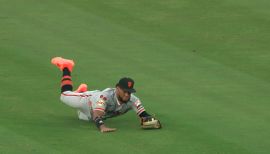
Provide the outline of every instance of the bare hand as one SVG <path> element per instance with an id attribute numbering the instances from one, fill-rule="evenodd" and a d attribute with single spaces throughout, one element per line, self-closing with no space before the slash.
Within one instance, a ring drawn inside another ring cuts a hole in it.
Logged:
<path id="1" fill-rule="evenodd" d="M 104 125 L 102 125 L 100 126 L 100 130 L 102 133 L 106 132 L 104 133 L 108 132 L 111 132 L 116 131 L 116 128 L 109 128 Z"/>

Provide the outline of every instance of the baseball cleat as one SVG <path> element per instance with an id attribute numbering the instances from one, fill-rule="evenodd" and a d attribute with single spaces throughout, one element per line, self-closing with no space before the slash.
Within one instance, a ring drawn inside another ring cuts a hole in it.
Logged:
<path id="1" fill-rule="evenodd" d="M 74 66 L 75 65 L 73 60 L 65 59 L 61 57 L 55 57 L 51 59 L 51 63 L 55 65 L 62 71 L 65 67 L 68 68 L 68 69 L 71 73 Z"/>
<path id="2" fill-rule="evenodd" d="M 88 84 L 80 84 L 80 85 L 77 89 L 76 91 L 75 89 L 75 92 L 82 93 L 87 91 L 88 90 L 87 85 Z"/>

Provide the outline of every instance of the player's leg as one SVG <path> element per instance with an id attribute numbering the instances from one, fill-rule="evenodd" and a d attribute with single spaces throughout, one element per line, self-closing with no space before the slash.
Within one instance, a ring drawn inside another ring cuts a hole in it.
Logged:
<path id="1" fill-rule="evenodd" d="M 66 91 L 72 91 L 73 87 L 71 77 L 71 73 L 73 69 L 74 65 L 75 65 L 73 60 L 65 59 L 61 57 L 54 57 L 56 58 L 52 58 L 51 63 L 55 65 L 62 71 L 63 71 L 63 73 L 61 81 L 61 93 L 65 92 Z"/>
<path id="2" fill-rule="evenodd" d="M 87 91 L 88 89 L 87 84 L 82 83 L 81 85 L 80 83 L 80 85 L 74 92 L 82 93 Z"/>
<path id="3" fill-rule="evenodd" d="M 72 69 L 73 71 L 74 64 L 73 60 L 65 59 L 61 57 L 54 57 L 56 58 L 52 58 L 51 63 L 57 66 L 63 73 L 61 81 L 61 101 L 69 106 L 73 107 L 74 108 L 79 108 L 82 106 L 80 93 L 79 94 L 72 92 L 73 88 L 73 85 L 71 75 Z"/>
<path id="4" fill-rule="evenodd" d="M 60 97 L 60 100 L 65 104 L 73 108 L 80 109 L 83 107 L 83 100 L 81 100 L 85 98 L 84 97 L 82 93 L 78 93 L 70 91 L 66 91 L 62 93 Z"/>
<path id="5" fill-rule="evenodd" d="M 84 120 L 87 121 L 91 120 L 91 116 L 92 118 L 89 106 L 88 107 L 87 103 L 84 103 L 82 108 L 78 110 L 77 114 L 78 112 L 78 117 L 80 120 Z"/>
<path id="6" fill-rule="evenodd" d="M 51 63 L 57 66 L 63 73 L 61 81 L 61 96 L 60 98 L 62 102 L 71 107 L 74 108 L 78 109 L 78 118 L 82 120 L 87 120 L 91 119 L 90 109 L 89 108 L 87 103 L 87 97 L 89 96 L 87 92 L 87 85 L 85 84 L 81 84 L 76 91 L 72 91 L 73 89 L 73 85 L 71 75 L 71 73 L 75 64 L 74 63 L 72 60 L 65 59 L 60 57 L 56 57 L 51 60 Z"/>
<path id="7" fill-rule="evenodd" d="M 83 112 L 80 110 L 77 111 L 78 115 L 78 119 L 80 120 L 89 121 L 90 118 Z"/>
<path id="8" fill-rule="evenodd" d="M 90 109 L 92 105 L 91 101 L 88 100 L 90 99 L 84 99 L 82 103 L 82 108 L 78 109 L 78 117 L 80 120 L 84 120 L 87 121 L 91 120 L 92 115 L 91 114 L 91 109 Z M 87 97 L 90 97 L 97 91 L 99 90 L 90 91 L 87 91 L 87 85 L 85 84 L 81 84 L 77 90 L 75 91 L 78 91 L 83 94 L 83 95 Z"/>

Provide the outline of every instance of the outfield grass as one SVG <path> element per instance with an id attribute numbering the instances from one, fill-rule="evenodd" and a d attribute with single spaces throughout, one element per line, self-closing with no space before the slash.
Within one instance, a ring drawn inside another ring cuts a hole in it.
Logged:
<path id="1" fill-rule="evenodd" d="M 269 43 L 270 38 L 269 1 L 263 0 L 256 1 L 232 0 L 219 1 L 215 0 L 196 1 L 192 0 L 154 0 L 142 1 L 120 0 L 91 1 L 81 0 L 0 0 L 0 138 L 0 153 L 115 153 L 122 154 L 126 153 L 147 154 L 151 153 L 160 154 L 168 153 L 199 154 L 268 154 L 270 150 L 269 98 L 270 84 L 270 48 Z M 156 114 L 165 127 L 161 130 L 145 131 L 140 129 L 138 119 L 132 111 L 124 116 L 107 120 L 107 125 L 118 128 L 117 132 L 106 134 L 99 133 L 93 124 L 77 120 L 76 111 L 62 104 L 59 99 L 59 85 L 61 74 L 59 70 L 50 64 L 50 59 L 55 56 L 61 56 L 75 60 L 76 64 L 73 74 L 74 85 L 78 86 L 82 82 L 88 83 L 90 89 L 103 89 L 109 87 L 113 87 L 120 77 L 129 76 L 135 79 L 137 92 L 148 112 Z"/>

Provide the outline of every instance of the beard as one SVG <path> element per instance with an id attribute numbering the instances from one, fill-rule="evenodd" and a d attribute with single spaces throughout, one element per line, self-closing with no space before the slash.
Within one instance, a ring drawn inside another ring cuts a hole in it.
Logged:
<path id="1" fill-rule="evenodd" d="M 130 99 L 130 98 L 126 101 L 125 101 L 119 96 L 117 96 L 117 98 L 120 102 L 125 103 L 127 103 Z"/>

